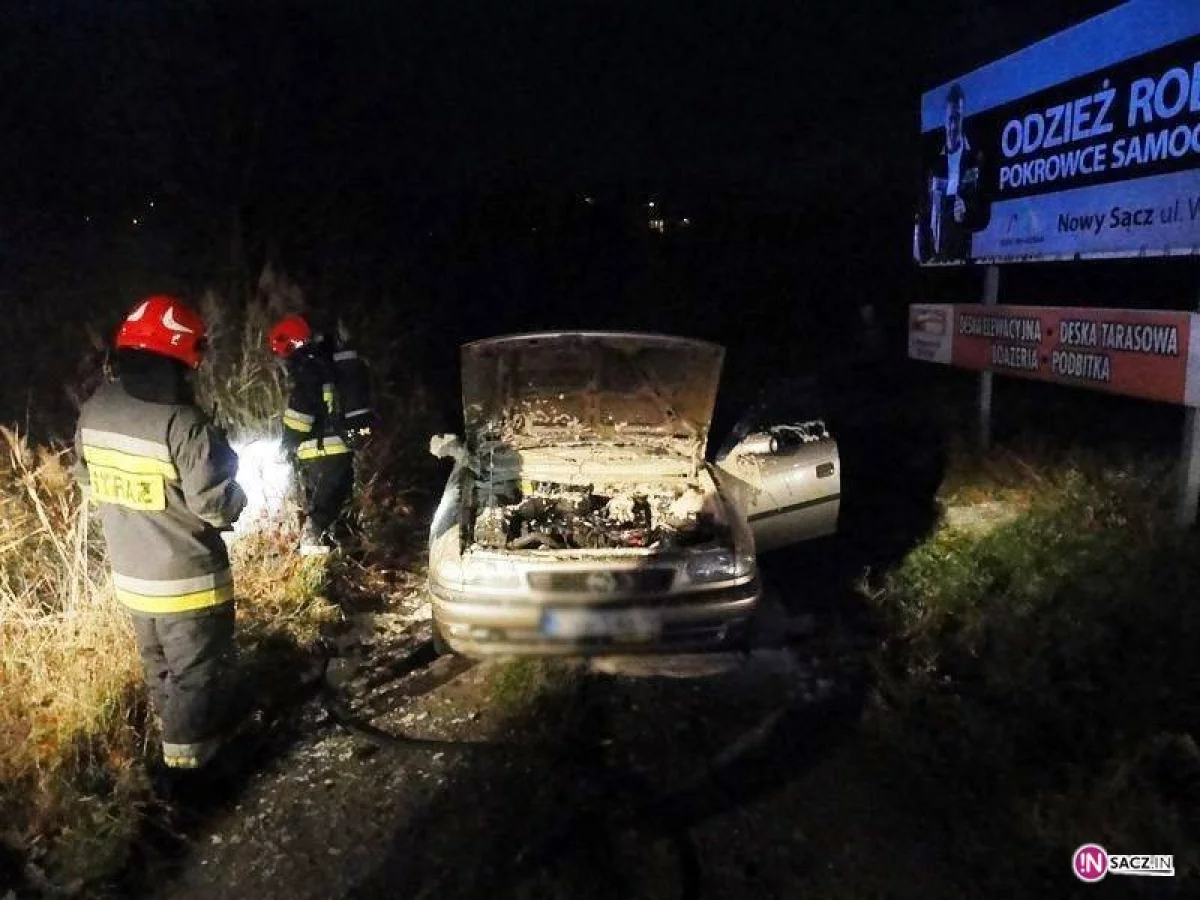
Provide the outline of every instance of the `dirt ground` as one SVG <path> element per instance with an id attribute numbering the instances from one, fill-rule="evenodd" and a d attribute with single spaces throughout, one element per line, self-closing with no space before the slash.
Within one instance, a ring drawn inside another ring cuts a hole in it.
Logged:
<path id="1" fill-rule="evenodd" d="M 872 765 L 861 747 L 847 753 L 864 703 L 863 640 L 843 614 L 827 608 L 799 613 L 771 601 L 754 652 L 677 658 L 635 657 L 563 663 L 471 662 L 455 657 L 433 658 L 420 610 L 360 629 L 361 644 L 330 667 L 334 717 L 316 696 L 300 706 L 255 763 L 253 777 L 196 801 L 174 835 L 148 835 L 144 855 L 114 895 L 170 900 L 210 898 L 536 897 L 792 897 L 801 883 L 811 896 L 838 896 L 856 836 L 840 831 L 830 806 L 852 806 L 855 819 L 876 813 L 877 798 L 849 785 L 845 770 Z M 382 740 L 348 730 L 334 720 L 339 714 L 413 740 Z"/>

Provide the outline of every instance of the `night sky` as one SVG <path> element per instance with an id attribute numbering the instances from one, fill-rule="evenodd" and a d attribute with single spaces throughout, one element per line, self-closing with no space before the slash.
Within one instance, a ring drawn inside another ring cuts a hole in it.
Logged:
<path id="1" fill-rule="evenodd" d="M 501 187 L 569 188 L 616 184 L 699 190 L 730 186 L 756 191 L 799 192 L 819 186 L 831 175 L 874 158 L 874 169 L 890 169 L 911 146 L 919 91 L 1115 3 L 923 1 L 919 17 L 900 11 L 909 4 L 870 2 L 627 3 L 333 2 L 200 2 L 36 0 L 5 4 L 2 59 L 6 112 L 1 161 L 21 178 L 6 180 L 7 204 L 108 211 L 148 189 L 228 191 L 239 198 L 290 191 L 310 195 L 349 190 L 391 197 Z"/>
<path id="2" fill-rule="evenodd" d="M 364 301 L 398 304 L 411 329 L 445 339 L 444 367 L 462 339 L 543 327 L 640 327 L 721 339 L 743 356 L 776 366 L 823 344 L 868 301 L 895 315 L 924 288 L 908 259 L 920 92 L 1117 4 L 1094 1 L 973 2 L 969 0 L 676 3 L 638 2 L 231 2 L 33 0 L 4 3 L 0 28 L 0 167 L 0 293 L 11 303 L 88 310 L 122 305 L 150 286 L 193 291 L 273 259 L 299 278 L 316 302 Z M 645 233 L 649 201 L 692 227 L 657 242 Z M 792 342 L 762 341 L 783 329 Z"/>

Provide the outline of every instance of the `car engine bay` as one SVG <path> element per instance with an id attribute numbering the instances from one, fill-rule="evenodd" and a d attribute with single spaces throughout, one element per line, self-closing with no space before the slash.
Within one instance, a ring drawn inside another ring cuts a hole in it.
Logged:
<path id="1" fill-rule="evenodd" d="M 727 538 L 727 529 L 712 498 L 694 484 L 583 485 L 548 482 L 509 482 L 503 485 L 476 484 L 472 513 L 464 518 L 472 531 L 467 540 L 489 549 L 520 550 L 593 550 L 635 548 L 666 550 L 709 544 Z"/>

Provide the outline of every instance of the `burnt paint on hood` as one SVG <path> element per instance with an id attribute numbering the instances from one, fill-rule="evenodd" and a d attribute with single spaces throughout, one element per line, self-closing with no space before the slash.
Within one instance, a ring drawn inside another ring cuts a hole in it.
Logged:
<path id="1" fill-rule="evenodd" d="M 702 454 L 710 425 L 723 362 L 724 348 L 708 342 L 665 335 L 603 332 L 550 332 L 500 337 L 469 343 L 462 348 L 462 382 L 467 443 L 475 449 L 492 440 L 522 448 L 553 445 L 611 443 L 646 446 L 693 455 Z"/>

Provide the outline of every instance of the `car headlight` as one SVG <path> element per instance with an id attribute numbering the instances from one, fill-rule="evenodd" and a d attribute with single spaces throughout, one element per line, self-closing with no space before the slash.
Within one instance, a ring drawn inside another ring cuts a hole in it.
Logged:
<path id="1" fill-rule="evenodd" d="M 737 553 L 732 550 L 721 549 L 697 553 L 689 557 L 686 567 L 690 579 L 699 582 L 708 582 L 735 579 L 754 572 L 755 564 L 752 554 Z"/>
<path id="2" fill-rule="evenodd" d="M 468 556 L 456 561 L 444 563 L 438 567 L 438 575 L 441 580 L 452 584 L 457 583 L 478 588 L 508 589 L 520 587 L 520 576 L 518 570 L 510 561 L 491 559 L 474 559 Z"/>

